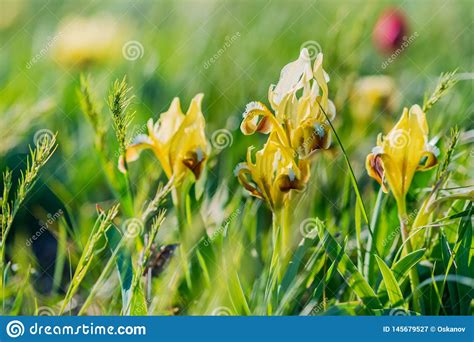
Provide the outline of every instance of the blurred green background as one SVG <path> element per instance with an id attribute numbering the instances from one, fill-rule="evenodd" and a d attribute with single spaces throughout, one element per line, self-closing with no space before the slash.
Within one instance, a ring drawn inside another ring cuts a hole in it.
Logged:
<path id="1" fill-rule="evenodd" d="M 335 125 L 347 149 L 367 202 L 372 204 L 378 188 L 366 175 L 364 168 L 365 157 L 375 144 L 376 136 L 396 121 L 403 107 L 422 102 L 425 94 L 433 89 L 440 73 L 457 69 L 464 79 L 429 114 L 431 134 L 443 145 L 451 127 L 458 126 L 465 132 L 474 128 L 473 85 L 472 81 L 474 46 L 472 42 L 474 13 L 471 1 L 424 1 L 237 1 L 46 1 L 0 0 L 0 165 L 18 169 L 23 167 L 24 157 L 39 130 L 58 132 L 59 149 L 42 176 L 42 190 L 35 193 L 31 202 L 16 224 L 33 230 L 28 215 L 38 219 L 64 205 L 73 227 L 92 227 L 97 203 L 108 203 L 113 198 L 100 167 L 99 158 L 94 150 L 94 133 L 80 109 L 77 93 L 80 74 L 90 75 L 96 99 L 102 104 L 102 115 L 105 121 L 109 116 L 106 99 L 113 81 L 126 75 L 135 95 L 132 106 L 136 112 L 131 135 L 143 133 L 146 121 L 167 109 L 174 96 L 180 97 L 185 110 L 194 94 L 205 93 L 203 108 L 209 138 L 216 130 L 224 128 L 232 133 L 232 145 L 222 150 L 215 149 L 209 164 L 208 186 L 212 194 L 221 182 L 228 184 L 231 193 L 242 191 L 233 175 L 234 166 L 243 160 L 248 146 L 262 146 L 265 136 L 243 136 L 238 128 L 246 103 L 257 100 L 267 103 L 268 87 L 278 81 L 281 68 L 290 61 L 296 59 L 302 46 L 317 46 L 324 54 L 324 67 L 330 77 L 330 98 L 335 100 L 337 111 Z M 347 192 L 348 179 L 343 160 L 335 143 L 334 148 L 319 159 L 311 186 L 313 207 L 316 214 L 333 213 L 337 220 L 342 219 L 341 213 L 351 206 Z M 389 75 L 395 85 L 393 93 L 399 93 L 393 108 L 368 108 L 362 119 L 350 109 L 351 95 L 358 79 L 364 75 Z M 389 56 L 378 51 L 372 39 L 373 26 L 386 8 L 398 8 L 406 18 L 407 37 L 416 37 L 393 61 L 384 66 Z M 132 166 L 133 182 L 137 188 L 151 180 L 155 183 L 160 175 L 159 164 L 150 154 Z M 111 127 L 108 136 L 108 155 L 115 160 L 117 147 Z M 461 185 L 472 181 L 472 165 L 456 175 Z M 51 256 L 44 263 L 54 260 L 54 252 L 42 251 Z M 331 168 L 323 170 L 320 166 L 329 160 Z M 426 186 L 422 174 L 415 180 Z M 35 203 L 45 210 L 35 210 Z"/>

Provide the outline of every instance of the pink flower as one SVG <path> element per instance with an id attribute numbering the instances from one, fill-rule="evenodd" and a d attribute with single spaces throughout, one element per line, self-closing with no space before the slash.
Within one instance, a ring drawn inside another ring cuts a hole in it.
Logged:
<path id="1" fill-rule="evenodd" d="M 407 34 L 408 30 L 408 26 L 404 14 L 401 10 L 393 8 L 389 8 L 382 13 L 376 23 L 373 32 L 373 42 L 378 50 L 385 54 L 390 54 L 399 48 Z"/>

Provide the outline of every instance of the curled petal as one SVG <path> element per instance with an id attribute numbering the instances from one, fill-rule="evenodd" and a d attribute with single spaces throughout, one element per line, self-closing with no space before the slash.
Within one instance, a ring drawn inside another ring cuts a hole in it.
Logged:
<path id="1" fill-rule="evenodd" d="M 141 152 L 142 151 L 149 148 L 154 148 L 152 140 L 146 135 L 143 134 L 136 136 L 132 143 L 132 144 L 127 147 L 125 155 L 127 163 L 132 162 L 137 160 Z M 124 173 L 126 172 L 125 163 L 123 157 L 124 156 L 120 156 L 118 164 L 118 167 L 121 172 Z"/>
<path id="2" fill-rule="evenodd" d="M 381 185 L 382 189 L 386 194 L 388 191 L 387 187 L 385 186 L 384 177 L 384 171 L 383 162 L 380 154 L 375 153 L 371 153 L 367 156 L 366 163 L 366 168 L 369 176 L 373 178 Z"/>
<path id="3" fill-rule="evenodd" d="M 436 152 L 426 150 L 423 154 L 420 163 L 417 168 L 418 171 L 425 171 L 430 169 L 437 165 L 438 159 L 437 161 Z"/>
<path id="4" fill-rule="evenodd" d="M 241 163 L 239 164 L 238 164 L 234 171 L 234 173 L 238 178 L 239 181 L 242 185 L 251 195 L 261 199 L 263 199 L 263 195 L 262 194 L 257 187 L 253 185 L 253 184 L 249 179 L 249 175 L 251 178 L 251 171 L 248 166 L 247 163 Z"/>
<path id="5" fill-rule="evenodd" d="M 242 133 L 246 135 L 250 135 L 256 132 L 267 134 L 271 131 L 272 127 L 272 122 L 270 117 L 273 115 L 263 103 L 255 101 L 247 104 L 246 109 L 243 115 L 244 118 L 241 124 L 241 129 Z"/>

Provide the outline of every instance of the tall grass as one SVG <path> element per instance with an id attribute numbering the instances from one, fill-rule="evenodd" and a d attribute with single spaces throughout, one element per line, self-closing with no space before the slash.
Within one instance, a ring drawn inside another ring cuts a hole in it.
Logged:
<path id="1" fill-rule="evenodd" d="M 69 69 L 46 58 L 32 67 L 27 80 L 22 72 L 16 78 L 4 71 L 8 81 L 0 101 L 0 111 L 21 121 L 1 119 L 3 185 L 1 203 L 1 244 L 0 257 L 2 314 L 237 315 L 473 315 L 474 271 L 472 228 L 472 201 L 474 197 L 472 165 L 472 87 L 453 73 L 443 74 L 436 84 L 434 76 L 445 70 L 471 70 L 472 44 L 446 44 L 452 37 L 469 38 L 448 15 L 436 16 L 428 33 L 417 13 L 428 8 L 421 2 L 407 6 L 421 37 L 383 72 L 393 76 L 400 89 L 403 107 L 418 102 L 429 115 L 430 133 L 440 150 L 438 168 L 416 176 L 405 200 L 406 210 L 401 213 L 391 194 L 384 194 L 366 174 L 363 164 L 378 134 L 394 124 L 397 113 L 372 112 L 369 121 L 359 120 L 351 110 L 351 89 L 359 75 L 383 73 L 379 67 L 385 57 L 377 56 L 370 45 L 370 29 L 382 5 L 371 4 L 353 18 L 345 15 L 361 3 L 338 5 L 335 11 L 333 2 L 284 2 L 265 5 L 258 1 L 243 7 L 240 3 L 196 5 L 196 11 L 185 11 L 173 3 L 148 4 L 147 12 L 169 11 L 170 17 L 159 24 L 159 30 L 141 20 L 144 59 L 85 63 Z M 318 152 L 312 161 L 311 180 L 304 191 L 292 193 L 291 204 L 278 213 L 263 201 L 248 195 L 231 172 L 244 159 L 247 146 L 262 145 L 262 137 L 243 137 L 237 129 L 246 101 L 266 97 L 268 84 L 277 82 L 281 67 L 296 57 L 303 42 L 317 40 L 325 51 L 325 68 L 331 77 L 330 94 L 334 94 L 338 115 L 332 123 L 324 112 L 335 140 L 328 150 Z M 126 164 L 126 148 L 133 138 L 146 132 L 146 119 L 157 119 L 176 95 L 186 99 L 202 90 L 205 94 L 203 109 L 210 149 L 203 172 L 197 180 L 189 171 L 184 179 L 167 178 L 153 153 L 143 152 L 138 162 Z M 34 241 L 35 249 L 24 242 L 37 232 L 36 223 L 28 224 L 27 217 L 43 219 L 54 212 L 55 205 L 67 214 L 46 229 L 56 244 Z M 38 144 L 29 153 L 24 166 L 10 161 L 28 144 L 22 134 L 36 130 L 44 126 L 59 131 L 45 144 Z M 9 63 L 13 69 L 29 56 L 15 47 L 33 39 L 20 34 L 12 39 Z M 446 11 L 462 25 L 473 25 L 462 4 L 447 4 Z M 58 75 L 70 75 L 71 79 L 59 79 L 49 91 L 19 92 L 34 80 L 42 87 Z M 50 270 L 41 268 L 45 255 L 36 251 L 56 248 Z M 213 140 L 214 132 L 225 129 L 231 143 L 223 147 Z M 25 27 L 51 29 L 49 18 L 40 16 Z M 335 24 L 326 30 L 315 29 L 318 12 Z M 238 40 L 218 54 L 225 36 L 239 31 Z M 53 285 L 45 290 L 35 286 L 54 269 Z M 439 47 L 438 58 L 426 62 L 426 45 Z M 31 108 L 31 123 L 18 113 L 17 103 Z M 216 39 L 206 39 L 199 30 L 205 12 L 210 21 L 202 27 Z M 127 12 L 126 2 L 103 8 Z M 47 94 L 53 112 L 38 105 Z M 120 156 L 125 163 L 125 174 L 118 170 Z M 216 54 L 220 56 L 205 67 L 201 64 Z M 68 10 L 59 5 L 59 12 L 64 15 Z M 145 5 L 136 3 L 135 12 Z M 236 19 L 225 19 L 233 12 Z"/>

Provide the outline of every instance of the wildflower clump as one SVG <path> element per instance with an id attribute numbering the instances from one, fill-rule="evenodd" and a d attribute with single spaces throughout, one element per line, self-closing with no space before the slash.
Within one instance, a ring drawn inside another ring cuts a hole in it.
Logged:
<path id="1" fill-rule="evenodd" d="M 236 175 L 241 183 L 252 195 L 265 200 L 273 210 L 281 207 L 287 199 L 291 190 L 302 191 L 308 181 L 310 174 L 310 159 L 317 151 L 329 148 L 331 141 L 331 128 L 326 120 L 333 120 L 336 114 L 335 106 L 328 96 L 328 87 L 329 77 L 323 68 L 323 53 L 318 54 L 313 66 L 308 49 L 302 49 L 298 59 L 286 65 L 282 70 L 278 83 L 269 87 L 268 99 L 273 112 L 261 102 L 255 101 L 248 104 L 244 113 L 241 125 L 241 130 L 246 136 L 257 132 L 270 135 L 262 150 L 257 151 L 254 163 L 252 156 L 253 147 L 248 148 L 246 162 L 239 164 L 235 171 Z"/>

